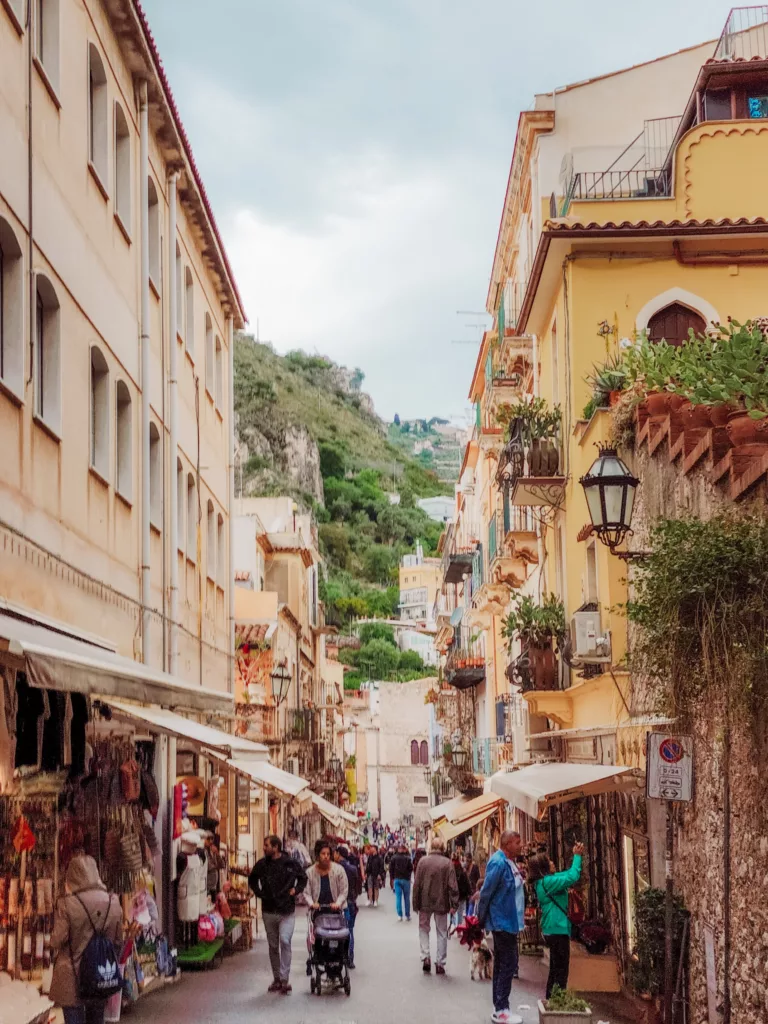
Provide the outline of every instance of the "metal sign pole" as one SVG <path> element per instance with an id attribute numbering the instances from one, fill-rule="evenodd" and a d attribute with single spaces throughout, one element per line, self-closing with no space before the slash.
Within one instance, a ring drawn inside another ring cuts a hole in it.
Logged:
<path id="1" fill-rule="evenodd" d="M 674 895 L 673 882 L 673 802 L 669 799 L 666 803 L 666 832 L 665 877 L 666 886 L 665 897 L 665 959 L 664 982 L 664 1009 L 663 1016 L 664 1024 L 673 1024 L 673 998 L 675 982 L 675 975 L 673 957 L 673 899 Z"/>

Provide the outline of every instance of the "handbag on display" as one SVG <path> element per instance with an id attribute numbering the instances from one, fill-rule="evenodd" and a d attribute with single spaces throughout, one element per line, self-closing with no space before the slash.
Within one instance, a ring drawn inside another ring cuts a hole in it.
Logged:
<path id="1" fill-rule="evenodd" d="M 120 852 L 119 867 L 126 872 L 137 872 L 141 871 L 143 864 L 141 845 L 138 833 L 127 829 L 120 838 Z"/>
<path id="2" fill-rule="evenodd" d="M 106 832 L 104 838 L 104 856 L 107 863 L 110 867 L 115 868 L 119 867 L 121 860 L 121 837 L 120 830 L 112 825 Z"/>
<path id="3" fill-rule="evenodd" d="M 216 926 L 210 915 L 204 915 L 199 917 L 198 922 L 198 941 L 203 942 L 211 942 L 215 940 L 217 936 L 216 930 Z"/>
<path id="4" fill-rule="evenodd" d="M 129 758 L 121 765 L 119 770 L 121 791 L 124 800 L 129 803 L 137 802 L 140 798 L 141 792 L 141 771 L 138 763 L 134 758 Z"/>

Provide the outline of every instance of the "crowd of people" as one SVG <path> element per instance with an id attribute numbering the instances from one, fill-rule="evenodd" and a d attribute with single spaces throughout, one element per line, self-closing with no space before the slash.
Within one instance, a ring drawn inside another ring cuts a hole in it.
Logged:
<path id="1" fill-rule="evenodd" d="M 524 850 L 520 834 L 506 830 L 499 839 L 498 849 L 482 867 L 466 849 L 458 848 L 448 855 L 443 838 L 433 837 L 427 850 L 385 830 L 376 833 L 393 841 L 387 845 L 368 844 L 359 849 L 323 838 L 315 846 L 313 864 L 308 851 L 295 833 L 290 834 L 284 851 L 279 837 L 269 837 L 264 843 L 264 858 L 256 864 L 249 882 L 262 907 L 273 975 L 272 992 L 290 993 L 291 941 L 297 902 L 303 902 L 317 912 L 323 908 L 344 913 L 349 933 L 348 968 L 354 969 L 354 932 L 359 900 L 365 897 L 367 907 L 378 908 L 381 889 L 388 883 L 394 893 L 397 922 L 411 922 L 412 913 L 417 915 L 422 972 L 445 975 L 449 940 L 453 935 L 471 935 L 492 963 L 493 1024 L 512 1024 L 520 1019 L 510 1011 L 511 984 L 518 977 L 519 937 L 524 930 L 526 901 L 535 901 L 540 909 L 541 934 L 550 951 L 550 967 L 545 996 L 549 998 L 555 985 L 566 988 L 568 981 L 571 927 L 568 904 L 568 893 L 581 877 L 583 846 L 576 842 L 569 870 L 557 873 L 546 851 L 540 848 Z M 430 932 L 435 931 L 434 957 Z"/>

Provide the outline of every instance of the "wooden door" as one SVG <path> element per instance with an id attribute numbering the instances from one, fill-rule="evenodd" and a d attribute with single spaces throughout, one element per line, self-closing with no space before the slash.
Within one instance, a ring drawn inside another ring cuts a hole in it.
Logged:
<path id="1" fill-rule="evenodd" d="M 656 342 L 665 339 L 669 345 L 680 346 L 688 337 L 688 331 L 691 327 L 695 333 L 703 333 L 707 325 L 704 318 L 694 311 L 680 303 L 673 303 L 657 312 L 648 322 L 648 333 L 651 341 Z"/>

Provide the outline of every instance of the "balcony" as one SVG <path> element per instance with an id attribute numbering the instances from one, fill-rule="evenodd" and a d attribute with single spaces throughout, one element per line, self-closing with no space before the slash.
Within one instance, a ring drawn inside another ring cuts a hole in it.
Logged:
<path id="1" fill-rule="evenodd" d="M 461 630 L 454 640 L 446 659 L 445 670 L 445 680 L 453 687 L 458 690 L 468 689 L 484 681 L 486 676 L 485 660 L 478 646 L 472 642 L 466 630 Z"/>
<path id="2" fill-rule="evenodd" d="M 670 196 L 672 184 L 671 171 L 667 168 L 649 169 L 610 170 L 595 172 L 584 171 L 576 173 L 572 181 L 570 197 L 572 201 L 628 199 L 639 198 L 661 198 Z"/>
<path id="3" fill-rule="evenodd" d="M 254 703 L 237 704 L 235 708 L 236 720 L 236 734 L 251 740 L 269 745 L 279 745 L 282 740 L 279 729 L 277 712 L 276 708 Z"/>
<path id="4" fill-rule="evenodd" d="M 533 519 L 545 522 L 549 521 L 564 502 L 566 478 L 560 472 L 561 455 L 559 443 L 555 438 L 533 439 L 526 437 L 523 422 L 512 419 L 509 430 L 509 440 L 501 452 L 496 475 L 496 484 L 508 494 L 510 506 L 528 510 Z"/>
<path id="5" fill-rule="evenodd" d="M 460 549 L 449 554 L 446 560 L 446 566 L 444 574 L 444 583 L 460 584 L 466 577 L 472 573 L 473 561 L 475 554 L 475 546 Z"/>
<path id="6" fill-rule="evenodd" d="M 472 771 L 477 775 L 489 776 L 502 769 L 509 764 L 513 763 L 513 748 L 512 743 L 496 738 L 472 739 Z"/>
<path id="7" fill-rule="evenodd" d="M 299 757 L 300 772 L 305 778 L 320 774 L 324 775 L 326 770 L 326 745 L 324 741 L 320 740 L 315 740 L 308 743 L 302 750 Z"/>
<path id="8" fill-rule="evenodd" d="M 288 741 L 307 743 L 316 739 L 319 731 L 316 712 L 310 709 L 287 709 L 286 716 L 286 737 Z"/>

